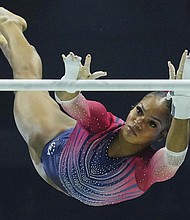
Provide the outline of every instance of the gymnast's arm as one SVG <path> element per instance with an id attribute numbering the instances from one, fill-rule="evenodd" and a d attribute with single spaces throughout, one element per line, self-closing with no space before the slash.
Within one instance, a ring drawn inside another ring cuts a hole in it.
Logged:
<path id="1" fill-rule="evenodd" d="M 139 187 L 143 190 L 147 190 L 153 183 L 158 182 L 164 181 L 173 177 L 183 162 L 185 158 L 187 151 L 189 140 L 189 129 L 190 107 L 190 97 L 186 92 L 182 92 L 174 91 L 174 94 L 169 93 L 169 96 L 172 100 L 172 113 L 173 117 L 171 125 L 166 139 L 166 143 L 165 147 L 157 151 L 148 162 L 141 166 L 140 165 L 141 169 L 137 170 L 138 174 L 138 180 Z M 182 56 L 177 74 L 175 73 L 175 69 L 171 62 L 168 63 L 170 76 L 170 79 L 177 80 L 190 78 L 190 69 L 184 68 L 188 66 L 190 63 L 189 57 L 187 57 L 187 51 L 185 51 Z M 143 178 L 142 173 L 145 174 Z"/>
<path id="2" fill-rule="evenodd" d="M 188 96 L 187 92 L 182 92 L 174 91 L 174 92 L 171 96 L 170 92 L 169 95 L 172 100 L 172 112 L 173 117 L 171 125 L 169 131 L 167 135 L 166 142 L 167 149 L 171 151 L 176 153 L 184 151 L 186 149 L 189 142 L 189 129 L 190 107 L 190 96 Z M 172 63 L 168 62 L 169 71 L 170 79 L 174 80 L 189 79 L 190 79 L 190 72 L 189 65 L 190 61 L 189 56 L 187 56 L 188 51 L 186 49 L 182 55 L 177 73 L 176 75 L 175 70 L 175 69 Z"/>
<path id="3" fill-rule="evenodd" d="M 184 161 L 187 152 L 189 139 L 189 120 L 184 120 L 173 118 L 166 140 L 166 144 L 164 148 L 159 149 L 150 159 L 149 161 L 141 165 L 142 161 L 139 161 L 138 168 L 136 172 L 136 178 L 140 189 L 146 191 L 153 183 L 165 181 L 173 177 Z"/>
<path id="4" fill-rule="evenodd" d="M 86 100 L 84 96 L 78 92 L 72 92 L 62 91 L 55 93 L 55 99 L 69 115 L 81 123 L 85 128 L 91 132 L 95 132 L 104 130 L 109 126 L 110 122 L 110 115 L 102 104 L 98 102 Z M 71 52 L 66 58 L 64 55 L 64 60 L 66 72 L 66 79 L 70 79 L 70 72 L 72 77 L 75 73 L 75 79 L 95 79 L 106 75 L 106 73 L 101 71 L 96 72 L 92 74 L 90 72 L 91 55 L 87 55 L 86 57 L 84 66 L 83 67 L 78 56 L 76 56 Z M 62 78 L 65 79 L 65 76 Z"/>

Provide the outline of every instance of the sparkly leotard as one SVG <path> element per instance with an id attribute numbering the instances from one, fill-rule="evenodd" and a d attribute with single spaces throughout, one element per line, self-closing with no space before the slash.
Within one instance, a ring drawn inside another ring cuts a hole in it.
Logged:
<path id="1" fill-rule="evenodd" d="M 150 148 L 147 149 L 137 156 L 130 156 L 122 158 L 108 158 L 108 151 L 109 145 L 114 137 L 122 127 L 124 125 L 124 121 L 107 111 L 103 105 L 97 102 L 86 100 L 81 93 L 77 97 L 70 101 L 61 102 L 63 109 L 72 117 L 77 120 L 77 124 L 67 137 L 63 144 L 58 144 L 61 146 L 61 151 L 56 158 L 56 162 L 54 164 L 56 170 L 55 175 L 51 175 L 52 180 L 64 191 L 71 196 L 88 205 L 99 206 L 113 204 L 132 199 L 138 197 L 148 190 L 148 189 L 153 183 L 166 180 L 170 178 L 174 175 L 181 164 L 181 162 L 177 164 L 168 164 L 167 148 L 162 148 L 156 152 Z M 51 151 L 46 153 L 51 157 Z M 54 140 L 49 146 L 53 143 L 56 145 Z"/>

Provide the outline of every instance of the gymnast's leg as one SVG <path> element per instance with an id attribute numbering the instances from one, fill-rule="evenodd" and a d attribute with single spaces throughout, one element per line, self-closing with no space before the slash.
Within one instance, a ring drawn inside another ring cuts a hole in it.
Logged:
<path id="1" fill-rule="evenodd" d="M 76 122 L 65 114 L 61 112 L 59 107 L 54 100 L 50 97 L 48 92 L 23 92 L 19 91 L 15 93 L 14 108 L 14 116 L 18 129 L 29 147 L 30 154 L 36 168 L 40 163 L 40 159 L 43 148 L 46 143 L 63 131 L 75 126 Z M 34 47 L 30 45 L 23 35 L 23 30 L 25 30 L 27 26 L 25 20 L 20 17 L 15 15 L 3 8 L 0 8 L 0 31 L 2 35 L 0 38 L 0 45 L 3 52 L 12 68 L 14 79 L 42 79 L 42 67 L 40 58 Z"/>

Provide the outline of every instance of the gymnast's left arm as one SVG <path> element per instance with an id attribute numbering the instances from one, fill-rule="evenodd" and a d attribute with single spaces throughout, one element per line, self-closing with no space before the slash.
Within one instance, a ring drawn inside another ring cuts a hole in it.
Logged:
<path id="1" fill-rule="evenodd" d="M 168 98 L 172 99 L 172 112 L 173 117 L 171 125 L 166 139 L 166 143 L 165 147 L 157 151 L 152 157 L 149 162 L 142 167 L 141 172 L 143 173 L 144 177 L 139 173 L 140 178 L 138 179 L 139 187 L 144 190 L 147 190 L 150 186 L 156 182 L 164 181 L 173 177 L 183 162 L 185 158 L 187 152 L 189 140 L 189 129 L 190 107 L 190 96 L 185 92 L 176 91 L 168 93 Z M 175 73 L 175 69 L 171 62 L 168 63 L 170 76 L 170 79 L 176 80 L 185 79 L 190 79 L 190 59 L 187 55 L 187 51 L 185 51 L 182 56 L 177 74 Z"/>
<path id="2" fill-rule="evenodd" d="M 189 143 L 189 135 L 190 130 L 189 130 L 190 108 L 190 96 L 187 91 L 177 91 L 173 91 L 168 93 L 168 98 L 172 100 L 172 108 L 171 113 L 173 117 L 171 125 L 169 131 L 167 135 L 166 144 L 166 146 L 168 150 L 177 154 L 186 151 L 188 143 Z M 175 80 L 181 80 L 190 79 L 190 57 L 188 56 L 188 52 L 186 49 L 182 55 L 177 73 L 176 74 L 175 68 L 171 62 L 169 61 L 168 63 L 170 79 Z"/>

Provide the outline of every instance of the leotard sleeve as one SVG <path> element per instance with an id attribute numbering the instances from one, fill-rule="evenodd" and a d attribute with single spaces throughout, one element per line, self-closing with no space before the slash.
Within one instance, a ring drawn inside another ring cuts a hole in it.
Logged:
<path id="1" fill-rule="evenodd" d="M 58 103 L 62 106 L 63 110 L 67 112 L 71 117 L 75 119 L 87 130 L 94 133 L 102 131 L 106 129 L 110 126 L 111 120 L 111 115 L 101 103 L 94 101 L 87 100 L 80 92 L 79 95 L 74 98 L 74 99 L 67 101 L 61 101 L 55 94 L 55 98 Z"/>
<path id="2" fill-rule="evenodd" d="M 140 189 L 144 191 L 148 190 L 152 184 L 156 183 L 157 182 L 161 182 L 169 179 L 173 177 L 183 162 L 185 158 L 187 150 L 187 147 L 184 151 L 177 153 L 173 152 L 167 149 L 167 147 L 166 147 L 159 149 L 153 156 L 148 159 L 147 160 L 147 156 L 143 157 L 139 157 L 137 165 L 136 175 L 136 179 L 138 183 Z"/>

